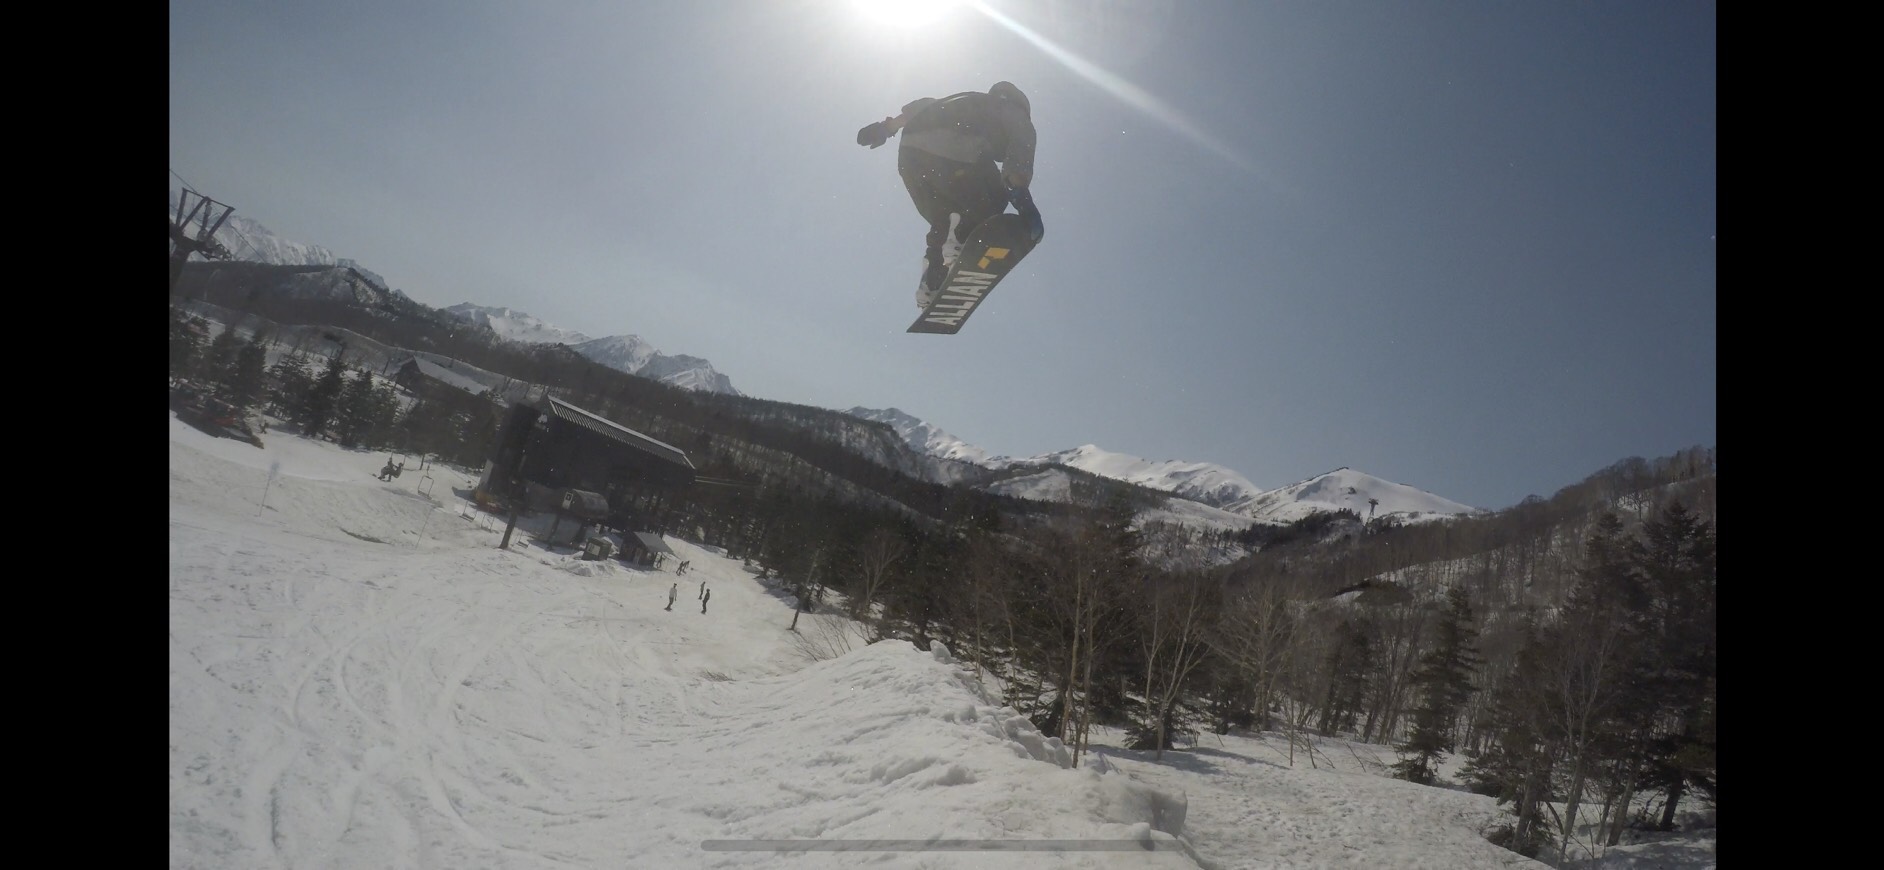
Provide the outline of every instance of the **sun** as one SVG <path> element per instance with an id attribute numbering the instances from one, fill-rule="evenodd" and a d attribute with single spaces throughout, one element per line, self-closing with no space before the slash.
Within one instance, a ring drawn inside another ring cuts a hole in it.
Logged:
<path id="1" fill-rule="evenodd" d="M 937 23 L 964 3 L 964 0 L 850 0 L 862 17 L 877 25 L 898 29 L 912 29 Z"/>

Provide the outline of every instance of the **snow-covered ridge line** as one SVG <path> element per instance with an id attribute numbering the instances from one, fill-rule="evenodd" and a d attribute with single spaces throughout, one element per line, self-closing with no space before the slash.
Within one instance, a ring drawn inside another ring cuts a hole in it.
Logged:
<path id="1" fill-rule="evenodd" d="M 1024 458 L 997 457 L 897 408 L 881 410 L 855 407 L 845 413 L 889 424 L 913 449 L 931 455 L 973 462 L 994 470 L 1058 465 L 1168 493 L 1175 497 L 1263 522 L 1285 524 L 1315 513 L 1352 510 L 1363 517 L 1392 516 L 1403 521 L 1422 522 L 1483 512 L 1425 491 L 1343 467 L 1272 490 L 1261 489 L 1233 470 L 1213 463 L 1179 460 L 1152 460 L 1104 450 L 1093 444 Z M 1039 477 L 1014 478 L 998 483 L 999 491 L 1034 498 L 1067 498 L 1069 491 L 1063 481 Z"/>
<path id="2" fill-rule="evenodd" d="M 740 395 L 727 376 L 714 370 L 709 361 L 695 356 L 665 354 L 637 335 L 621 335 L 592 338 L 582 333 L 553 326 L 527 313 L 504 307 L 482 306 L 466 302 L 443 310 L 448 313 L 488 329 L 507 340 L 529 343 L 564 344 L 583 356 L 608 367 L 684 389 Z"/>

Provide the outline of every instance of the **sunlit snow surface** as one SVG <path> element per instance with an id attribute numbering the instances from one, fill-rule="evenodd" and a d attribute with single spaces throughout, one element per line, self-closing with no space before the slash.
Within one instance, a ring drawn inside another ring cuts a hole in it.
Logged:
<path id="1" fill-rule="evenodd" d="M 471 473 L 409 461 L 397 480 L 376 479 L 387 454 L 350 451 L 278 431 L 263 436 L 266 448 L 211 436 L 170 421 L 170 865 L 174 867 L 1506 867 L 1529 863 L 1479 836 L 1499 815 L 1489 798 L 1389 780 L 1355 762 L 1289 766 L 1271 744 L 1235 737 L 1153 763 L 1144 755 L 1105 747 L 1072 770 L 1069 752 L 979 690 L 970 670 L 944 652 L 889 640 L 813 664 L 793 640 L 790 603 L 738 562 L 680 539 L 667 542 L 692 568 L 683 576 L 544 550 L 523 529 L 500 551 L 502 522 L 465 505 Z M 920 840 L 955 842 L 959 851 L 733 851 L 745 841 L 815 840 L 859 844 Z M 1114 851 L 960 851 L 962 840 L 1085 842 Z M 798 639 L 830 622 L 805 616 Z"/>

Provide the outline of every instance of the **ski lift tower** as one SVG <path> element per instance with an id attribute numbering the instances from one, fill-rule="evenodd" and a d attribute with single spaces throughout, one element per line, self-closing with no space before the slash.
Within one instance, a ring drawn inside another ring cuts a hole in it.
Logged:
<path id="1" fill-rule="evenodd" d="M 174 293 L 184 265 L 192 254 L 200 254 L 207 259 L 227 260 L 232 258 L 230 252 L 214 239 L 215 232 L 219 230 L 232 211 L 231 207 L 185 189 L 180 192 L 176 213 L 170 220 L 171 255 L 170 266 L 170 291 Z"/>

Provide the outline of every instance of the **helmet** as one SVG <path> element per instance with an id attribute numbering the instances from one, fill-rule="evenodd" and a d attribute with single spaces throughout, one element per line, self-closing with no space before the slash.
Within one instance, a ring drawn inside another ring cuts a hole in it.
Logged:
<path id="1" fill-rule="evenodd" d="M 1010 82 L 1000 81 L 991 86 L 988 91 L 990 95 L 1019 104 L 1023 110 L 1030 111 L 1030 105 L 1027 97 L 1019 88 Z"/>

